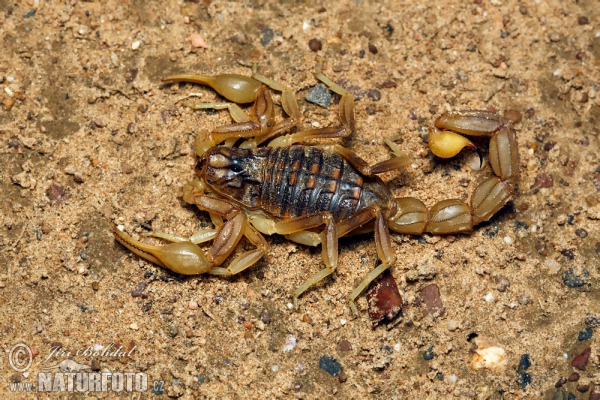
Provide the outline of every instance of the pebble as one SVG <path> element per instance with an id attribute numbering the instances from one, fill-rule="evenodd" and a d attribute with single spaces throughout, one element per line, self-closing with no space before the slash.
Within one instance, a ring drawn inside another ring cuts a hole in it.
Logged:
<path id="1" fill-rule="evenodd" d="M 178 327 L 177 325 L 172 325 L 169 330 L 169 335 L 174 338 L 175 337 L 177 336 L 179 332 Z"/>
<path id="2" fill-rule="evenodd" d="M 188 304 L 188 308 L 191 310 L 195 310 L 198 309 L 198 303 L 194 300 L 190 300 Z"/>
<path id="3" fill-rule="evenodd" d="M 581 277 L 575 275 L 575 272 L 573 268 L 570 268 L 564 272 L 562 278 L 563 282 L 567 287 L 572 288 L 582 287 L 585 283 L 584 279 L 589 276 L 589 272 L 586 268 L 582 268 Z"/>
<path id="4" fill-rule="evenodd" d="M 134 330 L 138 330 L 139 328 L 137 324 L 138 323 L 133 322 L 135 323 L 130 324 L 130 326 L 129 327 Z"/>
<path id="5" fill-rule="evenodd" d="M 305 97 L 306 101 L 316 104 L 324 108 L 328 108 L 330 106 L 332 97 L 334 93 L 328 89 L 325 85 L 318 84 L 309 91 Z"/>
<path id="6" fill-rule="evenodd" d="M 438 286 L 434 284 L 430 284 L 421 289 L 420 293 L 420 297 L 422 301 L 425 305 L 423 312 L 425 316 L 430 315 L 436 317 L 445 315 L 445 309 L 441 300 Z"/>
<path id="7" fill-rule="evenodd" d="M 135 298 L 138 297 L 142 297 L 143 292 L 146 288 L 147 287 L 147 283 L 143 281 L 141 281 L 131 293 L 131 296 Z"/>
<path id="8" fill-rule="evenodd" d="M 540 173 L 540 174 L 536 176 L 535 181 L 533 187 L 536 188 L 548 188 L 553 187 L 554 184 L 552 175 L 549 173 Z"/>
<path id="9" fill-rule="evenodd" d="M 580 378 L 580 374 L 576 372 L 572 372 L 572 373 L 567 380 L 570 382 L 575 382 L 579 380 Z"/>
<path id="10" fill-rule="evenodd" d="M 291 336 L 286 340 L 286 342 L 282 349 L 282 352 L 285 352 L 293 350 L 295 348 L 297 341 L 295 337 Z"/>
<path id="11" fill-rule="evenodd" d="M 194 334 L 193 330 L 190 329 L 186 331 L 186 338 L 191 338 L 195 335 Z"/>
<path id="12" fill-rule="evenodd" d="M 344 339 L 340 341 L 338 345 L 339 350 L 345 352 L 349 351 L 352 349 L 352 345 L 351 344 L 348 340 Z"/>
<path id="13" fill-rule="evenodd" d="M 269 311 L 267 310 L 263 310 L 260 315 L 260 319 L 263 323 L 268 324 L 271 322 L 271 315 Z"/>
<path id="14" fill-rule="evenodd" d="M 392 274 L 387 270 L 380 275 L 378 280 L 372 283 L 367 295 L 368 311 L 373 327 L 384 321 L 388 322 L 394 319 L 400 312 L 402 308 L 402 298 Z"/>
<path id="15" fill-rule="evenodd" d="M 383 82 L 381 85 L 382 88 L 395 88 L 397 87 L 397 83 L 393 81 L 385 81 L 387 82 Z"/>
<path id="16" fill-rule="evenodd" d="M 590 356 L 591 352 L 591 348 L 589 347 L 588 347 L 580 354 L 574 357 L 571 363 L 572 366 L 580 370 L 584 370 Z"/>
<path id="17" fill-rule="evenodd" d="M 504 116 L 504 117 L 508 119 L 513 123 L 515 124 L 521 122 L 522 118 L 522 114 L 517 110 L 511 109 L 505 111 Z"/>
<path id="18" fill-rule="evenodd" d="M 139 49 L 141 45 L 141 41 L 134 41 L 131 46 L 134 51 Z"/>
<path id="19" fill-rule="evenodd" d="M 430 346 L 423 354 L 423 356 L 424 360 L 428 361 L 433 359 L 435 356 L 435 354 L 433 352 L 433 346 Z"/>
<path id="20" fill-rule="evenodd" d="M 93 282 L 92 284 L 92 288 L 94 291 L 98 291 L 99 289 L 99 283 L 97 282 Z"/>
<path id="21" fill-rule="evenodd" d="M 205 40 L 201 35 L 197 34 L 193 34 L 186 38 L 191 43 L 193 47 L 198 48 L 204 48 L 204 49 L 208 48 L 208 46 Z"/>
<path id="22" fill-rule="evenodd" d="M 561 377 L 555 384 L 555 388 L 561 388 L 567 381 L 568 380 L 563 377 Z"/>
<path id="23" fill-rule="evenodd" d="M 578 24 L 581 25 L 585 25 L 589 24 L 589 20 L 588 17 L 584 16 L 579 16 L 578 19 Z"/>
<path id="24" fill-rule="evenodd" d="M 531 365 L 530 358 L 528 354 L 523 354 L 516 372 L 518 376 L 517 383 L 525 390 L 527 385 L 531 384 L 532 378 L 529 373 L 525 372 Z"/>
<path id="25" fill-rule="evenodd" d="M 263 30 L 262 31 L 261 43 L 264 47 L 265 46 L 269 45 L 272 41 L 274 37 L 274 32 L 271 28 L 267 28 Z"/>
<path id="26" fill-rule="evenodd" d="M 576 230 L 575 233 L 578 237 L 583 238 L 587 237 L 588 235 L 587 231 L 584 229 L 580 228 Z"/>
<path id="27" fill-rule="evenodd" d="M 14 100 L 10 97 L 6 99 L 4 103 L 5 110 L 11 110 L 14 104 Z"/>
<path id="28" fill-rule="evenodd" d="M 589 400 L 600 400 L 600 392 L 594 391 L 593 391 L 590 393 Z"/>
<path id="29" fill-rule="evenodd" d="M 589 327 L 583 330 L 578 333 L 578 339 L 579 341 L 583 341 L 591 339 L 592 335 L 593 335 L 593 331 L 591 327 Z"/>
<path id="30" fill-rule="evenodd" d="M 343 367 L 336 358 L 324 355 L 320 357 L 319 364 L 319 368 L 325 371 L 334 377 L 340 376 L 343 372 Z"/>
<path id="31" fill-rule="evenodd" d="M 379 53 L 378 52 L 378 50 L 376 46 L 370 43 L 368 45 L 368 49 L 370 53 L 375 54 Z"/>
<path id="32" fill-rule="evenodd" d="M 379 90 L 375 89 L 369 89 L 367 92 L 367 97 L 373 101 L 379 101 L 381 98 L 381 94 Z"/>
<path id="33" fill-rule="evenodd" d="M 487 369 L 499 371 L 504 370 L 508 362 L 505 350 L 502 348 L 491 344 L 478 338 L 475 342 L 478 348 L 473 351 L 473 355 L 471 363 L 471 367 L 476 370 L 485 368 Z"/>
<path id="34" fill-rule="evenodd" d="M 321 50 L 322 48 L 322 42 L 314 38 L 309 41 L 308 45 L 311 51 L 316 52 Z"/>

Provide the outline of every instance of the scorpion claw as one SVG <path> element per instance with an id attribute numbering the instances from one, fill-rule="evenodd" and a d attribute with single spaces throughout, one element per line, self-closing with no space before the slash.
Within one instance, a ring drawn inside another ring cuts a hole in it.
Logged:
<path id="1" fill-rule="evenodd" d="M 144 243 L 136 240 L 115 227 L 113 231 L 117 240 L 134 253 L 156 264 L 167 268 L 174 272 L 184 275 L 192 275 L 206 273 L 213 267 L 212 263 L 208 262 L 204 253 L 199 247 L 190 242 L 182 242 L 172 243 L 165 246 L 156 246 Z"/>

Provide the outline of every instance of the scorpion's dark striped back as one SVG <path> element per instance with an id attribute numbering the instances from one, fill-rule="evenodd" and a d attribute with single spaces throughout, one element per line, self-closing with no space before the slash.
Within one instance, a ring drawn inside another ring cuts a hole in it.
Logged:
<path id="1" fill-rule="evenodd" d="M 339 221 L 353 214 L 358 210 L 363 189 L 363 177 L 346 161 L 340 156 L 317 147 L 301 146 L 289 146 L 291 147 L 247 149 L 215 147 L 206 154 L 206 165 L 203 176 L 209 184 L 222 194 L 234 200 L 249 209 L 261 209 L 275 217 L 290 218 L 312 214 L 322 211 L 329 211 Z"/>

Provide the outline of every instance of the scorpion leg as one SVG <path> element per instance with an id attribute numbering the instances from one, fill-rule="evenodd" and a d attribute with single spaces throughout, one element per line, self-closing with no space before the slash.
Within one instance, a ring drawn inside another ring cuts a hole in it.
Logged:
<path id="1" fill-rule="evenodd" d="M 338 264 L 338 238 L 336 226 L 333 216 L 328 212 L 322 212 L 311 215 L 300 217 L 282 221 L 275 224 L 275 230 L 277 234 L 287 235 L 305 231 L 325 225 L 325 227 L 320 236 L 323 245 L 322 252 L 322 257 L 325 267 L 307 280 L 294 291 L 294 306 L 298 308 L 298 297 L 309 288 L 334 272 Z"/>
<path id="2" fill-rule="evenodd" d="M 354 301 L 369 284 L 386 269 L 394 263 L 396 259 L 391 244 L 391 239 L 387 222 L 387 217 L 382 211 L 379 206 L 373 205 L 360 210 L 352 216 L 337 224 L 337 232 L 340 237 L 374 220 L 374 227 L 376 247 L 378 257 L 383 263 L 367 274 L 356 288 L 352 292 L 349 297 L 349 305 L 356 316 L 358 313 Z"/>
<path id="3" fill-rule="evenodd" d="M 160 238 L 166 240 L 170 242 L 191 242 L 195 244 L 203 243 L 211 240 L 215 238 L 217 231 L 216 229 L 207 228 L 205 229 L 201 229 L 195 232 L 188 238 L 161 232 L 151 232 L 142 234 L 142 236 L 149 237 L 153 237 Z"/>
<path id="4" fill-rule="evenodd" d="M 225 200 L 205 195 L 197 195 L 193 201 L 199 209 L 207 211 L 220 217 L 224 217 L 227 220 L 217 228 L 216 237 L 206 257 L 214 266 L 208 273 L 218 275 L 232 275 L 240 272 L 257 262 L 265 253 L 268 247 L 264 238 L 253 227 L 249 225 L 242 211 L 231 203 Z M 243 235 L 258 248 L 257 249 L 240 254 L 232 261 L 228 268 L 218 268 L 234 250 Z"/>
<path id="5" fill-rule="evenodd" d="M 411 164 L 412 163 L 412 159 L 400 152 L 401 155 L 387 160 L 382 161 L 373 165 L 370 165 L 353 151 L 338 145 L 331 146 L 326 146 L 327 149 L 340 155 L 356 168 L 360 173 L 366 176 L 371 176 L 401 168 Z M 396 152 L 398 148 L 391 148 Z"/>
<path id="6" fill-rule="evenodd" d="M 430 137 L 430 149 L 439 148 L 441 143 L 446 143 L 449 149 L 448 154 L 455 154 L 462 149 L 462 141 L 453 137 L 462 137 L 455 132 L 473 135 L 491 135 L 490 144 L 490 164 L 495 175 L 480 183 L 472 194 L 470 205 L 458 199 L 451 199 L 440 201 L 428 210 L 422 202 L 413 198 L 404 198 L 396 199 L 397 211 L 389 221 L 390 228 L 396 232 L 414 234 L 425 232 L 440 234 L 458 233 L 471 231 L 474 225 L 487 220 L 508 202 L 512 198 L 518 178 L 519 161 L 516 134 L 505 118 L 497 114 L 486 111 L 463 111 L 442 114 L 436 121 L 434 129 L 451 129 L 451 140 L 438 141 L 437 137 Z"/>

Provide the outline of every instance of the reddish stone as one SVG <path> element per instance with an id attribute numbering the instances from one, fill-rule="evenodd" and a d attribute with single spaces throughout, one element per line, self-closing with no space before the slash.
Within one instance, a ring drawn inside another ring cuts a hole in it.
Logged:
<path id="1" fill-rule="evenodd" d="M 532 186 L 539 188 L 549 188 L 553 186 L 553 178 L 551 174 L 549 173 L 540 173 L 540 174 L 536 176 L 534 185 Z"/>
<path id="2" fill-rule="evenodd" d="M 584 370 L 585 367 L 587 363 L 591 353 L 591 349 L 592 348 L 588 347 L 580 354 L 574 357 L 574 358 L 571 363 L 572 366 L 580 370 Z"/>
<path id="3" fill-rule="evenodd" d="M 600 392 L 594 391 L 590 393 L 589 400 L 600 400 Z"/>
<path id="4" fill-rule="evenodd" d="M 367 295 L 369 314 L 374 327 L 384 320 L 389 322 L 395 318 L 401 310 L 402 306 L 402 299 L 395 281 L 388 269 L 382 273 L 380 277 L 371 287 Z"/>
<path id="5" fill-rule="evenodd" d="M 424 287 L 420 292 L 420 297 L 425 305 L 425 308 L 423 312 L 425 316 L 430 315 L 436 317 L 445 315 L 445 310 L 441 299 L 439 290 L 438 286 L 434 284 L 429 285 Z"/>

